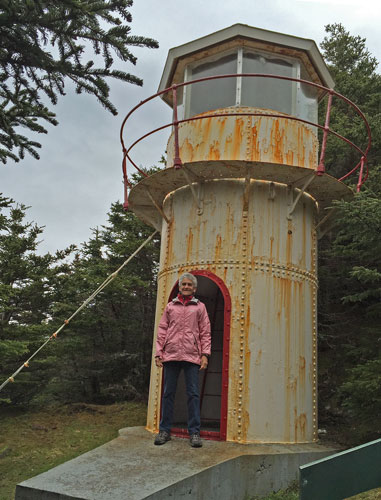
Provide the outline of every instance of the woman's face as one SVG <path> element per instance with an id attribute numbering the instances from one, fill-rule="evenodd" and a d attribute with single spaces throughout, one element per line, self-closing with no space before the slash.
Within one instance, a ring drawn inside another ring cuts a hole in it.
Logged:
<path id="1" fill-rule="evenodd" d="M 196 288 L 193 283 L 190 279 L 184 278 L 180 286 L 179 287 L 180 293 L 184 296 L 188 296 L 193 295 L 196 290 Z"/>

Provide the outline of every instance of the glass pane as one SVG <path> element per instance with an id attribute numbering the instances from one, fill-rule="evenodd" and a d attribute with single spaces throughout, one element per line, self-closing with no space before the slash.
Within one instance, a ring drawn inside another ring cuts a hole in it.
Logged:
<path id="1" fill-rule="evenodd" d="M 190 95 L 190 116 L 214 109 L 223 108 L 235 105 L 236 97 L 236 77 L 222 79 L 196 83 L 186 88 Z M 226 74 L 233 74 L 237 73 L 237 54 L 235 53 L 223 57 L 215 61 L 203 63 L 193 69 L 191 79 L 194 80 L 205 77 Z"/>
<path id="2" fill-rule="evenodd" d="M 298 94 L 298 107 L 297 116 L 303 119 L 316 123 L 318 120 L 317 116 L 318 98 L 318 92 L 317 88 L 306 84 L 300 84 L 300 91 Z M 303 65 L 301 65 L 301 79 L 306 80 L 312 80 Z"/>
<path id="3" fill-rule="evenodd" d="M 242 82 L 241 105 L 246 106 L 255 107 L 274 110 L 289 114 L 291 114 L 292 108 L 292 94 L 293 82 L 275 79 L 256 77 L 243 77 Z M 274 58 L 250 52 L 244 52 L 243 59 L 243 73 L 252 73 L 273 74 L 282 76 L 293 77 L 293 64 L 279 58 Z"/>

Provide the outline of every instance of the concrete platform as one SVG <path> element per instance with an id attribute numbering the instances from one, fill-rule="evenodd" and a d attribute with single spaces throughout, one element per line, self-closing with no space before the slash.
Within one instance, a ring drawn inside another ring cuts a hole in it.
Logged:
<path id="1" fill-rule="evenodd" d="M 17 485 L 15 500 L 138 500 L 145 499 L 156 500 L 188 498 L 199 499 L 238 500 L 257 495 L 263 495 L 283 488 L 298 477 L 299 466 L 335 453 L 337 449 L 330 448 L 319 445 L 242 445 L 234 443 L 206 441 L 201 449 L 190 448 L 188 439 L 174 438 L 163 446 L 153 446 L 153 435 L 141 427 L 121 429 L 119 437 L 87 453 Z"/>

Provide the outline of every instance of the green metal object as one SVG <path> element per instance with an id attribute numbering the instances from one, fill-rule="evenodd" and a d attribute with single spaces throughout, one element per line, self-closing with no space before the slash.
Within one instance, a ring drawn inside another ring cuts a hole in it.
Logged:
<path id="1" fill-rule="evenodd" d="M 333 455 L 300 467 L 300 500 L 341 500 L 352 496 L 381 486 L 381 439 L 379 439 Z"/>

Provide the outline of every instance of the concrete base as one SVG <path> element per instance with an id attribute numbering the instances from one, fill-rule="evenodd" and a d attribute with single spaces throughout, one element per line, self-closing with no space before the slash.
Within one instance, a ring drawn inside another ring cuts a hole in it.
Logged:
<path id="1" fill-rule="evenodd" d="M 187 440 L 174 438 L 163 446 L 153 446 L 153 435 L 141 427 L 121 429 L 119 437 L 87 453 L 17 485 L 15 500 L 139 500 L 143 499 L 158 500 L 176 499 L 184 497 L 198 499 L 238 500 L 256 495 L 260 496 L 287 487 L 292 481 L 297 479 L 299 466 L 335 453 L 336 449 L 311 444 L 295 445 L 254 444 L 244 445 L 233 443 L 210 441 L 203 441 L 203 447 L 199 449 L 191 448 Z"/>

